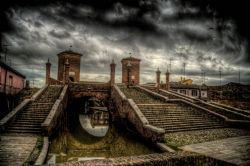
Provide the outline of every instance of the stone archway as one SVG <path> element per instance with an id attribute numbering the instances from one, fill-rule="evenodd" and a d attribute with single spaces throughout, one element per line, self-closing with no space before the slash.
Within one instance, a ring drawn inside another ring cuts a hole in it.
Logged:
<path id="1" fill-rule="evenodd" d="M 73 77 L 70 76 L 69 78 L 71 82 L 75 82 Z"/>

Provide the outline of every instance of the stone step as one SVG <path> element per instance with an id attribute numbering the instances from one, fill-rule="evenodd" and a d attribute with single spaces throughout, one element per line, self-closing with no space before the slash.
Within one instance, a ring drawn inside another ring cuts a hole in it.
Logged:
<path id="1" fill-rule="evenodd" d="M 145 114 L 147 115 L 143 114 L 147 117 L 150 118 L 155 118 L 159 119 L 157 118 L 166 119 L 164 118 L 169 119 L 170 118 L 177 119 L 175 118 L 179 119 L 183 119 L 192 118 L 204 119 L 202 116 L 194 115 L 189 115 L 189 116 L 181 114 L 179 115 L 163 115 L 165 114 L 161 115 L 149 115 Z"/>
<path id="2" fill-rule="evenodd" d="M 49 111 L 45 112 L 25 112 L 18 114 L 21 116 L 45 116 L 49 114 Z"/>
<path id="3" fill-rule="evenodd" d="M 39 130 L 40 132 L 41 128 L 39 125 L 39 127 L 37 126 L 30 127 L 24 126 L 8 126 L 7 129 L 7 131 L 12 130 L 26 130 L 27 131 L 32 130 L 30 131 L 35 130 Z"/>
<path id="4" fill-rule="evenodd" d="M 197 126 L 201 125 L 199 126 L 208 125 L 217 125 L 221 123 L 215 122 L 182 122 L 174 123 L 176 122 L 171 123 L 157 122 L 153 122 L 151 123 L 155 125 L 170 126 L 179 126 L 177 127 L 182 126 L 197 125 Z"/>
<path id="5" fill-rule="evenodd" d="M 155 116 L 159 115 L 160 116 L 164 115 L 169 116 L 177 116 L 181 115 L 190 116 L 188 115 L 201 116 L 206 114 L 195 113 L 185 112 L 146 112 L 142 111 L 143 114 L 146 115 L 151 115 Z"/>
<path id="6" fill-rule="evenodd" d="M 31 120 L 35 121 L 34 120 L 38 121 L 45 120 L 46 117 L 17 117 L 19 118 L 15 120 L 18 121 L 24 121 L 22 120 L 33 121 Z M 14 123 L 14 122 L 13 121 L 13 123 Z"/>
<path id="7" fill-rule="evenodd" d="M 7 127 L 16 127 L 31 128 L 37 128 L 41 127 L 41 123 L 22 123 L 17 122 L 13 123 L 9 126 Z"/>
<path id="8" fill-rule="evenodd" d="M 207 126 L 205 127 L 200 128 L 198 127 L 186 128 L 172 129 L 165 129 L 165 133 L 180 132 L 187 131 L 199 130 L 203 129 L 201 130 L 206 129 L 211 129 L 218 128 L 222 128 L 225 126 Z"/>
<path id="9" fill-rule="evenodd" d="M 18 117 L 23 118 L 27 118 L 25 117 L 30 118 L 43 117 L 45 117 L 49 114 L 37 114 L 31 113 L 33 114 L 20 114 L 16 116 Z"/>
<path id="10" fill-rule="evenodd" d="M 41 129 L 37 130 L 39 129 L 30 130 L 28 130 L 22 129 L 23 130 L 15 129 L 8 129 L 7 132 L 10 133 L 29 133 L 36 134 L 41 133 Z"/>
<path id="11" fill-rule="evenodd" d="M 158 126 L 165 129 L 172 129 L 187 128 L 191 128 L 195 127 L 198 128 L 198 127 L 202 129 L 204 127 L 218 127 L 223 125 L 215 124 L 211 125 L 207 124 L 189 124 L 177 125 L 173 125 L 167 124 L 169 125 L 156 125 L 154 126 Z M 152 125 L 154 125 L 153 123 Z"/>
<path id="12" fill-rule="evenodd" d="M 152 120 L 154 119 L 147 119 L 151 122 L 160 123 L 166 122 L 167 123 L 176 123 L 178 122 L 183 123 L 188 122 L 193 123 L 198 122 L 207 123 L 211 122 L 215 123 L 219 123 L 219 121 L 211 120 L 212 119 L 207 120 L 201 119 L 173 119 L 175 120 L 169 119 L 170 120 L 162 119 L 158 119 Z"/>

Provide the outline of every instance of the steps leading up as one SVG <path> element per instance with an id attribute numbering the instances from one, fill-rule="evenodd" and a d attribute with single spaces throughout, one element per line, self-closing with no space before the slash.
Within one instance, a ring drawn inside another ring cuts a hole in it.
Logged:
<path id="1" fill-rule="evenodd" d="M 195 109 L 190 106 L 186 106 L 180 103 L 167 103 L 157 99 L 147 94 L 142 91 L 132 87 L 128 89 L 124 86 L 119 86 L 119 87 L 126 97 L 133 99 L 151 125 L 165 129 L 166 133 L 171 132 L 185 131 L 194 130 L 200 130 L 204 129 L 221 128 L 225 126 L 214 116 L 199 110 Z"/>
<path id="2" fill-rule="evenodd" d="M 41 132 L 41 123 L 45 120 L 51 109 L 54 103 L 59 96 L 62 89 L 62 87 L 58 86 L 49 86 L 41 95 L 38 99 L 27 105 L 25 109 L 18 113 L 15 119 L 12 123 L 10 123 L 6 130 L 7 133 L 32 133 L 37 134 Z"/>

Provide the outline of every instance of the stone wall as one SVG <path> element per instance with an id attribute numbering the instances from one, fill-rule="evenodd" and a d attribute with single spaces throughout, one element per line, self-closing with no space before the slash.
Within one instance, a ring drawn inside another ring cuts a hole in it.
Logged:
<path id="1" fill-rule="evenodd" d="M 112 88 L 111 95 L 111 97 L 113 101 L 115 107 L 119 114 L 121 118 L 126 118 L 131 123 L 132 123 L 140 135 L 141 135 L 145 138 L 150 140 L 154 142 L 157 141 L 162 140 L 165 132 L 164 129 L 158 128 L 154 126 L 150 125 L 148 121 L 137 106 L 132 99 L 127 99 L 125 96 L 116 85 Z"/>
<path id="2" fill-rule="evenodd" d="M 61 81 L 59 81 L 53 78 L 49 78 L 49 84 L 52 85 L 62 85 L 64 83 Z"/>
<path id="3" fill-rule="evenodd" d="M 131 64 L 130 71 L 131 82 L 129 83 L 134 84 L 139 84 L 140 82 L 140 60 L 132 57 L 128 58 L 122 59 L 122 83 L 128 84 L 128 69 L 127 64 L 129 63 Z"/>
<path id="4" fill-rule="evenodd" d="M 131 165 L 138 166 L 171 166 L 192 165 L 198 165 L 215 166 L 213 165 L 220 166 L 233 166 L 234 164 L 229 163 L 212 158 L 192 153 L 182 152 L 179 152 L 175 153 L 170 153 L 152 154 L 136 156 L 122 157 L 103 159 L 98 159 L 85 161 L 69 162 L 57 164 L 54 165 L 59 166 L 76 166 L 74 165 L 83 166 L 97 165 L 100 166 L 127 166 Z"/>
<path id="5" fill-rule="evenodd" d="M 59 53 L 58 56 L 58 79 L 59 81 L 63 81 L 64 73 L 64 65 L 66 61 L 67 58 L 70 65 L 69 72 L 72 73 L 76 74 L 73 76 L 70 74 L 70 78 L 72 76 L 73 78 L 75 80 L 72 82 L 79 82 L 80 80 L 80 62 L 81 54 L 70 51 L 64 51 L 66 52 Z"/>
<path id="6" fill-rule="evenodd" d="M 90 97 L 96 97 L 98 99 L 105 99 L 109 97 L 110 95 L 110 84 L 108 83 L 82 83 L 84 84 L 78 83 L 73 83 L 69 84 L 69 89 L 70 93 L 73 98 Z"/>

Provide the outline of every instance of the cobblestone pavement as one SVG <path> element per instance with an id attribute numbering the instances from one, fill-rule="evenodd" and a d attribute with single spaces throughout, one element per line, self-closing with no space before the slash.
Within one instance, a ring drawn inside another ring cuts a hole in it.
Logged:
<path id="1" fill-rule="evenodd" d="M 241 137 L 236 137 L 219 140 L 197 144 L 187 145 L 179 148 L 185 151 L 194 152 L 201 154 L 218 159 L 232 163 L 238 165 L 242 165 L 247 166 L 245 165 L 250 165 L 250 136 L 239 136 Z"/>
<path id="2" fill-rule="evenodd" d="M 26 161 L 36 144 L 37 138 L 33 136 L 23 136 L 3 135 L 5 136 L 0 136 L 0 165 L 3 166 L 21 166 Z"/>
<path id="3" fill-rule="evenodd" d="M 250 135 L 250 131 L 246 130 L 230 128 L 222 128 L 218 129 L 213 129 L 201 130 L 191 131 L 181 132 L 171 133 L 165 134 L 165 140 L 166 144 L 175 148 L 185 145 L 200 143 L 204 142 L 213 141 L 220 139 L 226 139 L 224 138 L 243 136 Z"/>

